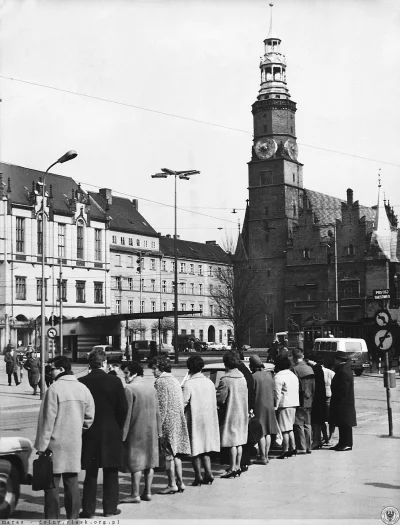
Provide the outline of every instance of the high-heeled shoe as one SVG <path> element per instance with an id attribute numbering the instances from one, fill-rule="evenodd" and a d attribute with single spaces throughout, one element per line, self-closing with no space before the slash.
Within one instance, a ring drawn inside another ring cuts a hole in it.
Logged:
<path id="1" fill-rule="evenodd" d="M 204 478 L 203 479 L 199 478 L 195 478 L 191 485 L 192 486 L 201 486 L 203 484 Z"/>
<path id="2" fill-rule="evenodd" d="M 178 493 L 183 493 L 186 487 L 184 485 L 180 485 L 180 487 L 178 484 Z"/>
<path id="3" fill-rule="evenodd" d="M 213 483 L 214 479 L 213 477 L 205 477 L 199 482 L 203 485 L 211 485 Z"/>
<path id="4" fill-rule="evenodd" d="M 239 478 L 240 476 L 243 471 L 243 469 L 240 469 L 236 470 L 236 473 Z M 248 470 L 248 466 L 247 469 L 245 470 Z"/>
<path id="5" fill-rule="evenodd" d="M 288 451 L 288 457 L 297 456 L 297 449 L 295 448 L 296 449 L 292 449 Z"/>
<path id="6" fill-rule="evenodd" d="M 249 467 L 248 465 L 244 465 L 240 468 L 242 469 L 238 469 L 242 472 L 247 472 Z"/>
<path id="7" fill-rule="evenodd" d="M 237 475 L 237 471 L 229 471 L 224 474 L 220 476 L 220 478 L 225 479 L 231 478 L 235 478 Z"/>
<path id="8" fill-rule="evenodd" d="M 275 458 L 278 459 L 284 459 L 290 457 L 289 454 L 289 452 L 288 451 L 284 452 Z"/>

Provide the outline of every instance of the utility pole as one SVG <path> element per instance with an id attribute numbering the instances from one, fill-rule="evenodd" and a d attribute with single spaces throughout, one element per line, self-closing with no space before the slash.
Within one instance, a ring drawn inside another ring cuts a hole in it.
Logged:
<path id="1" fill-rule="evenodd" d="M 60 255 L 59 274 L 59 290 L 60 312 L 59 327 L 60 333 L 59 337 L 60 351 L 60 355 L 63 355 L 63 283 L 62 279 L 63 275 L 62 261 L 62 257 Z"/>

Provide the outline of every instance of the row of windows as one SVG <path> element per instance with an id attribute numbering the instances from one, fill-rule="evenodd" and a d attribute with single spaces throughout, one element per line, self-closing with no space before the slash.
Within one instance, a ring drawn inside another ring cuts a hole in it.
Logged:
<path id="1" fill-rule="evenodd" d="M 178 290 L 180 294 L 188 294 L 196 295 L 194 294 L 203 295 L 204 291 L 204 285 L 200 282 L 196 287 L 195 283 L 190 283 L 180 282 L 178 285 Z M 125 279 L 121 276 L 114 276 L 113 288 L 121 291 L 123 290 L 134 291 L 134 280 L 131 276 Z M 143 278 L 139 280 L 139 285 L 141 290 L 147 289 L 149 291 L 156 291 L 156 280 L 151 278 L 148 282 Z M 175 282 L 171 281 L 171 287 L 169 287 L 166 280 L 161 280 L 161 293 L 173 293 L 175 290 Z M 214 286 L 209 284 L 209 290 L 211 294 L 214 292 Z M 222 285 L 217 285 L 220 290 Z M 146 286 L 146 282 L 150 283 Z M 126 279 L 126 285 L 124 282 Z"/>
<path id="2" fill-rule="evenodd" d="M 123 235 L 120 238 L 120 244 L 124 246 L 125 244 L 126 246 L 126 239 Z M 134 246 L 134 240 L 131 236 L 128 239 L 128 245 L 130 246 Z M 112 235 L 112 241 L 113 245 L 118 243 L 117 239 L 117 235 Z M 148 248 L 148 241 L 143 239 L 142 243 L 144 248 Z M 141 240 L 137 238 L 135 246 L 140 247 L 141 245 Z M 155 241 L 151 241 L 151 248 L 154 249 L 156 248 L 156 243 Z"/>
<path id="3" fill-rule="evenodd" d="M 25 218 L 16 217 L 16 249 L 17 253 L 25 253 L 26 243 Z M 84 259 L 84 239 L 85 225 L 83 221 L 79 220 L 76 225 L 76 259 Z M 66 224 L 58 223 L 58 245 L 58 257 L 62 258 L 66 258 Z M 95 229 L 95 261 L 102 261 L 102 229 Z M 37 221 L 37 253 L 42 256 L 43 253 L 43 227 L 42 220 L 40 217 Z"/>
<path id="4" fill-rule="evenodd" d="M 205 315 L 204 314 L 204 304 L 199 303 L 197 308 L 193 302 L 189 304 L 182 302 L 178 304 L 178 309 L 182 311 L 192 312 L 199 311 L 201 316 Z M 127 312 L 122 312 L 121 307 L 121 300 L 115 300 L 115 314 L 128 313 L 130 314 L 135 312 L 134 305 L 134 300 L 128 300 L 127 305 Z M 149 312 L 157 312 L 157 301 L 150 301 L 150 304 L 144 300 L 140 300 L 140 313 L 151 311 Z M 220 310 L 219 313 L 214 305 L 209 305 L 208 313 L 211 318 L 219 314 L 219 317 L 222 317 L 222 313 Z M 162 304 L 162 311 L 170 311 L 174 310 L 175 303 L 170 303 L 170 307 L 169 304 L 165 300 Z"/>
<path id="5" fill-rule="evenodd" d="M 17 276 L 19 277 L 15 277 L 15 300 L 26 300 L 27 296 L 27 277 Z M 86 303 L 86 281 L 78 280 L 75 281 L 76 299 L 77 303 Z M 67 280 L 63 279 L 61 282 L 57 278 L 57 301 L 60 301 L 60 295 L 63 302 L 67 302 Z M 93 290 L 94 296 L 94 303 L 99 304 L 103 303 L 103 282 L 94 282 Z M 36 300 L 41 301 L 42 297 L 42 278 L 36 278 Z M 48 300 L 47 293 L 47 279 L 44 280 L 45 300 Z"/>

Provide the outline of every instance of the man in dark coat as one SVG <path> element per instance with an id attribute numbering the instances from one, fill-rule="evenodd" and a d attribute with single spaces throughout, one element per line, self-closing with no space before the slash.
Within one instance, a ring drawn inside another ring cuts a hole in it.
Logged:
<path id="1" fill-rule="evenodd" d="M 312 368 L 303 361 L 304 355 L 300 348 L 293 351 L 293 357 L 294 365 L 292 369 L 293 373 L 299 378 L 299 396 L 300 406 L 296 408 L 296 414 L 293 428 L 296 443 L 297 453 L 304 454 L 311 453 L 312 442 L 311 421 L 311 412 L 315 389 L 315 381 L 314 372 Z"/>
<path id="2" fill-rule="evenodd" d="M 104 516 L 108 517 L 120 514 L 121 510 L 117 508 L 119 496 L 118 470 L 121 465 L 122 451 L 122 434 L 128 408 L 123 385 L 119 377 L 107 373 L 107 356 L 102 348 L 92 350 L 89 356 L 89 365 L 91 372 L 87 375 L 79 379 L 90 391 L 93 397 L 95 405 L 95 417 L 92 427 L 83 435 L 82 446 L 82 469 L 86 471 L 83 489 L 82 507 L 81 518 L 90 518 L 94 515 L 96 508 L 97 480 L 99 467 L 103 469 L 103 508 Z"/>
<path id="3" fill-rule="evenodd" d="M 8 385 L 11 386 L 12 377 L 13 375 L 15 383 L 17 386 L 21 383 L 18 380 L 18 376 L 17 371 L 18 373 L 19 363 L 18 358 L 12 346 L 8 346 L 6 352 L 4 356 L 4 360 L 6 364 L 6 371 L 8 378 Z"/>
<path id="4" fill-rule="evenodd" d="M 353 372 L 349 363 L 346 352 L 337 351 L 335 355 L 335 375 L 332 380 L 331 386 L 332 394 L 330 406 L 330 413 L 329 420 L 330 424 L 339 427 L 339 442 L 330 450 L 343 451 L 347 451 L 352 450 L 353 442 L 352 427 L 357 426 L 355 405 Z"/>

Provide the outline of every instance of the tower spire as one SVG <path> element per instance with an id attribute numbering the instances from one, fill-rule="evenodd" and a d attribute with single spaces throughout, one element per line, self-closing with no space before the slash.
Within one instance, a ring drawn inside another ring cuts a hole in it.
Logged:
<path id="1" fill-rule="evenodd" d="M 264 55 L 261 59 L 260 65 L 261 75 L 261 86 L 258 97 L 258 100 L 273 98 L 290 99 L 290 94 L 286 85 L 286 57 L 280 51 L 281 40 L 278 36 L 273 27 L 273 3 L 270 3 L 270 23 L 268 35 L 264 42 Z"/>
<path id="2" fill-rule="evenodd" d="M 273 8 L 274 4 L 272 3 L 269 4 L 270 8 L 270 23 L 268 35 L 267 39 L 273 38 L 278 39 L 278 38 L 273 29 Z"/>

